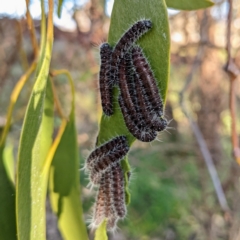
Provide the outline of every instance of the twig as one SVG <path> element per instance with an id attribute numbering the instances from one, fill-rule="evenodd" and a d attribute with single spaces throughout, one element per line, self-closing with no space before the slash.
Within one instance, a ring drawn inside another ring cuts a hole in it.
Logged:
<path id="1" fill-rule="evenodd" d="M 35 60 L 38 56 L 38 52 L 39 52 L 37 40 L 36 36 L 34 23 L 29 10 L 29 2 L 31 1 L 27 0 L 26 1 L 26 9 L 27 7 L 26 16 L 27 20 L 28 28 L 30 32 L 31 40 L 33 48 L 34 54 L 34 55 Z"/>
<path id="2" fill-rule="evenodd" d="M 57 93 L 57 91 L 52 78 L 51 73 L 50 74 L 50 79 L 53 93 L 55 105 L 58 113 L 59 115 L 62 119 L 66 119 L 67 118 L 64 113 L 59 99 Z"/>
<path id="3" fill-rule="evenodd" d="M 36 61 L 34 61 L 29 68 L 21 77 L 18 81 L 12 92 L 10 97 L 10 101 L 7 114 L 7 120 L 3 130 L 3 132 L 0 138 L 0 146 L 4 146 L 7 135 L 11 124 L 12 117 L 12 113 L 17 100 L 22 89 L 26 83 L 30 78 L 31 74 L 35 71 L 37 65 Z"/>
<path id="4" fill-rule="evenodd" d="M 224 212 L 229 213 L 230 211 L 224 192 L 214 164 L 212 158 L 205 141 L 201 132 L 198 126 L 192 118 L 188 112 L 185 106 L 184 101 L 184 97 L 183 99 L 184 94 L 190 85 L 193 79 L 193 75 L 194 75 L 201 64 L 202 59 L 204 52 L 204 46 L 200 45 L 199 44 L 198 52 L 188 76 L 187 77 L 185 84 L 179 94 L 180 101 L 180 105 L 184 114 L 185 114 L 189 121 L 191 127 L 199 146 L 204 160 L 206 164 L 213 183 L 218 200 L 221 207 Z"/>
<path id="5" fill-rule="evenodd" d="M 72 98 L 72 109 L 74 109 L 75 93 L 74 85 L 72 77 L 68 70 L 64 69 L 60 69 L 58 70 L 51 70 L 50 73 L 50 77 L 55 77 L 59 75 L 64 75 L 66 76 L 71 88 Z M 57 109 L 61 118 L 67 118 L 65 119 L 69 120 L 64 114 L 62 108 L 62 107 L 59 100 L 57 96 L 56 89 L 55 91 L 54 84 L 53 86 L 52 84 L 53 88 L 54 97 Z M 53 80 L 52 83 L 53 84 Z"/>
<path id="6" fill-rule="evenodd" d="M 16 24 L 16 28 L 18 32 L 19 36 L 20 44 L 19 44 L 20 46 L 19 55 L 22 67 L 24 71 L 28 71 L 27 70 L 29 67 L 29 65 L 26 52 L 24 51 L 23 44 L 23 32 L 22 28 L 21 21 L 17 21 Z"/>
<path id="7" fill-rule="evenodd" d="M 200 148 L 203 157 L 206 164 L 213 183 L 218 199 L 219 202 L 221 207 L 224 212 L 229 212 L 229 207 L 219 178 L 214 164 L 210 153 L 207 147 L 206 143 L 198 126 L 193 120 L 187 111 L 185 106 L 182 101 L 181 105 L 182 109 L 182 110 L 188 119 L 190 123 L 193 132 Z"/>
<path id="8" fill-rule="evenodd" d="M 233 153 L 233 156 L 238 164 L 240 165 L 240 152 L 238 136 L 237 131 L 237 124 L 236 117 L 237 119 L 236 108 L 236 95 L 235 91 L 236 87 L 236 81 L 239 75 L 240 75 L 240 71 L 235 64 L 231 54 L 231 36 L 232 16 L 232 12 L 233 4 L 232 0 L 228 0 L 229 6 L 228 16 L 227 21 L 227 27 L 226 42 L 227 62 L 225 67 L 225 71 L 228 73 L 230 81 L 229 104 L 231 119 L 231 137 Z"/>
<path id="9" fill-rule="evenodd" d="M 201 62 L 201 60 L 203 56 L 204 51 L 204 47 L 203 45 L 199 45 L 197 54 L 194 61 L 190 72 L 186 79 L 185 83 L 182 89 L 179 94 L 180 98 L 180 105 L 183 101 L 183 98 L 184 94 L 188 88 L 190 84 L 193 79 L 193 76 L 194 74 L 197 70 Z"/>

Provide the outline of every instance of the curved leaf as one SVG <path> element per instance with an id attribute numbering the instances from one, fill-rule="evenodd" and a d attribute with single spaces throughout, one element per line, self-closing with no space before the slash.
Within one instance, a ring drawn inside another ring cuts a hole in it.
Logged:
<path id="1" fill-rule="evenodd" d="M 77 139 L 75 120 L 74 88 L 72 79 L 69 73 L 66 70 L 60 71 L 53 71 L 53 73 L 66 74 L 70 82 L 72 90 L 72 95 L 73 97 L 71 111 L 68 121 L 55 152 L 52 162 L 50 173 L 49 188 L 49 192 L 52 208 L 58 217 L 58 225 L 64 239 L 69 240 L 76 239 L 87 240 L 88 238 L 86 227 L 83 220 L 83 215 L 82 206 L 80 198 L 79 173 L 79 161 Z"/>
<path id="2" fill-rule="evenodd" d="M 153 28 L 140 39 L 138 43 L 143 49 L 145 54 L 148 59 L 153 70 L 163 99 L 166 100 L 166 94 L 168 82 L 169 72 L 170 37 L 169 35 L 168 16 L 165 1 L 163 0 L 152 0 L 146 3 L 146 0 L 115 0 L 111 18 L 111 22 L 108 41 L 113 47 L 123 34 L 132 24 L 141 19 L 150 19 L 153 24 Z M 110 117 L 102 116 L 100 124 L 100 128 L 98 138 L 97 145 L 103 144 L 106 141 L 118 135 L 126 135 L 130 145 L 136 140 L 129 132 L 125 125 L 118 103 L 118 97 L 119 91 L 117 87 L 114 88 L 114 114 Z M 122 166 L 125 172 L 125 176 L 127 171 L 129 171 L 130 167 L 126 158 L 122 162 Z M 127 186 L 128 182 L 126 177 L 125 177 L 126 187 L 125 185 L 126 199 L 126 203 L 130 203 L 130 197 Z M 94 239 L 102 239 L 97 237 Z"/>
<path id="3" fill-rule="evenodd" d="M 214 2 L 213 2 L 209 0 L 166 0 L 167 7 L 179 10 L 195 10 L 202 9 L 210 7 L 214 5 Z"/>
<path id="4" fill-rule="evenodd" d="M 46 238 L 45 227 L 45 204 L 48 175 L 47 171 L 43 171 L 44 162 L 52 142 L 53 122 L 53 96 L 50 82 L 48 80 L 49 69 L 51 57 L 53 40 L 53 1 L 49 0 L 48 26 L 47 33 L 46 44 L 42 43 L 40 45 L 45 47 L 41 52 L 44 56 L 40 55 L 37 77 L 28 105 L 23 125 L 19 149 L 18 162 L 18 170 L 16 190 L 17 195 L 16 200 L 17 221 L 18 239 L 22 240 L 37 239 L 41 240 Z M 43 0 L 42 2 L 42 11 L 44 11 Z M 43 34 L 46 35 L 45 31 Z"/>
<path id="5" fill-rule="evenodd" d="M 63 0 L 58 0 L 58 8 L 57 12 L 59 19 L 61 16 L 62 6 L 63 4 Z"/>
<path id="6" fill-rule="evenodd" d="M 108 238 L 106 232 L 106 221 L 103 221 L 102 223 L 98 228 L 95 233 L 95 237 L 94 240 L 108 240 Z"/>
<path id="7" fill-rule="evenodd" d="M 18 168 L 17 187 L 17 217 L 18 235 L 19 239 L 45 239 L 45 206 L 48 172 L 43 171 L 44 162 L 52 142 L 53 122 L 53 99 L 51 85 L 48 80 L 48 83 L 45 97 L 44 91 L 39 91 L 36 95 L 32 95 L 25 118 L 20 144 Z M 34 106 L 34 101 L 37 104 Z"/>
<path id="8" fill-rule="evenodd" d="M 0 144 L 2 147 L 5 143 L 6 138 L 10 127 L 12 118 L 12 114 L 13 110 L 18 98 L 21 91 L 24 86 L 29 79 L 31 75 L 34 71 L 36 68 L 36 62 L 34 61 L 26 72 L 27 73 L 24 73 L 18 81 L 11 94 L 10 99 L 10 103 L 8 109 L 7 116 L 7 120 L 3 130 L 3 132 L 0 138 Z"/>
<path id="9" fill-rule="evenodd" d="M 10 179 L 13 184 L 15 184 L 15 180 L 14 165 L 14 158 L 13 149 L 13 145 L 8 145 L 6 146 L 5 147 L 3 153 L 3 162 L 9 179 Z"/>
<path id="10" fill-rule="evenodd" d="M 16 228 L 15 204 L 15 190 L 12 182 L 7 174 L 6 169 L 4 165 L 3 158 L 3 154 L 4 146 L 0 146 L 0 240 L 13 239 L 11 240 L 17 239 Z"/>
<path id="11" fill-rule="evenodd" d="M 52 163 L 50 174 L 50 182 L 49 191 L 52 208 L 58 217 L 58 225 L 61 232 L 65 240 L 77 239 L 88 240 L 86 229 L 83 220 L 83 215 L 80 198 L 79 179 L 79 161 L 77 144 L 76 137 L 76 130 L 75 125 L 74 114 L 72 113 L 66 127 L 59 144 L 56 150 Z"/>

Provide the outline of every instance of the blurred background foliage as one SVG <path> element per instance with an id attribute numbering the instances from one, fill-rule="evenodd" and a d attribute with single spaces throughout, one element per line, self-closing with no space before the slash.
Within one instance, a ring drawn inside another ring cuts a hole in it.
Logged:
<path id="1" fill-rule="evenodd" d="M 229 94 L 229 79 L 223 68 L 226 63 L 226 25 L 228 5 L 226 0 L 215 0 L 215 6 L 209 9 L 189 12 L 169 10 L 169 16 L 171 35 L 171 72 L 165 113 L 170 122 L 170 129 L 159 135 L 159 141 L 150 144 L 135 142 L 129 158 L 132 169 L 130 189 L 132 198 L 129 206 L 127 219 L 122 222 L 114 237 L 110 234 L 108 239 L 173 240 L 208 240 L 227 239 L 236 240 L 240 239 L 240 198 L 239 167 L 231 156 L 230 116 L 228 108 Z M 96 0 L 74 1 L 66 0 L 63 5 L 61 21 L 55 15 L 54 44 L 53 49 L 52 68 L 59 69 L 64 68 L 70 71 L 75 82 L 76 92 L 76 116 L 81 167 L 93 146 L 98 129 L 98 120 L 100 116 L 100 103 L 98 87 L 99 55 L 98 47 L 100 43 L 106 41 L 109 27 L 112 1 Z M 26 4 L 20 1 L 9 14 L 4 6 L 0 16 L 0 131 L 5 122 L 5 118 L 10 94 L 19 77 L 24 73 L 28 65 L 34 58 L 29 34 L 24 14 L 19 9 Z M 188 91 L 184 92 L 184 100 L 190 112 L 200 128 L 211 154 L 222 184 L 231 211 L 230 215 L 223 212 L 218 202 L 212 182 L 198 146 L 191 130 L 188 120 L 183 113 L 179 101 L 179 93 L 185 83 L 197 55 L 201 57 L 197 61 L 198 67 L 193 76 L 193 80 Z M 32 78 L 24 88 L 18 101 L 14 112 L 12 125 L 7 141 L 7 153 L 15 158 L 23 119 L 34 80 Z M 232 49 L 236 64 L 240 67 L 240 4 L 238 0 L 233 1 Z M 81 171 L 81 184 L 84 215 L 86 220 L 90 218 L 95 193 L 86 188 L 88 182 L 85 174 Z M 68 104 L 71 100 L 71 91 L 67 81 L 64 77 L 58 77 L 56 83 L 59 98 L 66 111 L 70 111 Z M 47 239 L 62 239 L 56 227 L 56 220 L 47 203 Z M 38 38 L 40 37 L 40 25 L 38 11 L 38 1 L 33 0 L 30 6 L 31 13 L 35 18 L 35 25 Z M 237 90 L 238 111 L 240 104 L 240 86 Z M 56 119 L 56 129 L 60 124 L 60 120 Z M 240 118 L 238 114 L 238 125 Z"/>

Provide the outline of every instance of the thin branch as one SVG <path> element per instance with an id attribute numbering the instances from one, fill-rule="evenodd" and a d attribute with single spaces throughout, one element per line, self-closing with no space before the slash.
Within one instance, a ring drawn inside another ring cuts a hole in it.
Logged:
<path id="1" fill-rule="evenodd" d="M 50 75 L 50 79 L 53 93 L 55 105 L 58 113 L 60 117 L 60 118 L 64 119 L 68 119 L 67 118 L 65 115 L 59 99 L 58 97 L 56 88 L 53 81 L 52 77 Z"/>
<path id="2" fill-rule="evenodd" d="M 204 51 L 204 47 L 203 45 L 199 45 L 197 54 L 195 58 L 190 72 L 186 79 L 185 83 L 182 89 L 179 94 L 180 98 L 180 104 L 183 103 L 183 98 L 184 94 L 187 90 L 190 84 L 193 79 L 194 73 L 196 73 L 197 70 L 201 62 L 203 55 Z"/>
<path id="3" fill-rule="evenodd" d="M 227 25 L 226 43 L 226 50 L 228 55 L 227 58 L 228 56 L 227 62 L 229 63 L 231 59 L 231 33 L 232 17 L 232 7 L 233 3 L 232 0 L 228 0 L 229 6 L 228 14 Z"/>
<path id="4" fill-rule="evenodd" d="M 31 40 L 33 48 L 34 54 L 34 55 L 35 60 L 38 56 L 38 54 L 39 50 L 36 36 L 34 23 L 29 10 L 29 4 L 30 0 L 26 0 L 26 9 L 27 7 L 26 16 L 27 20 L 28 28 L 30 32 Z"/>
<path id="5" fill-rule="evenodd" d="M 213 162 L 212 158 L 205 141 L 201 132 L 197 124 L 193 120 L 187 111 L 185 106 L 182 101 L 181 105 L 182 109 L 182 110 L 188 119 L 190 123 L 191 127 L 199 146 L 204 160 L 206 164 L 213 183 L 218 200 L 221 207 L 224 212 L 229 212 L 230 210 L 224 193 L 217 171 Z"/>
<path id="6" fill-rule="evenodd" d="M 188 112 L 186 107 L 184 103 L 184 93 L 186 92 L 190 85 L 193 79 L 193 77 L 196 72 L 201 64 L 203 55 L 204 53 L 204 46 L 200 45 L 199 45 L 197 54 L 191 69 L 188 76 L 187 76 L 185 84 L 179 94 L 180 101 L 180 105 L 182 109 L 183 112 L 188 119 L 191 127 L 199 146 L 204 160 L 206 164 L 213 183 L 216 194 L 220 205 L 223 211 L 229 214 L 230 210 L 224 193 L 223 189 L 214 164 L 210 153 L 202 134 L 198 126 L 192 118 Z"/>
<path id="7" fill-rule="evenodd" d="M 30 78 L 31 74 L 35 71 L 37 65 L 36 61 L 34 61 L 29 68 L 21 77 L 18 81 L 13 90 L 10 97 L 10 101 L 7 114 L 7 120 L 3 130 L 3 132 L 0 138 L 0 146 L 3 146 L 5 143 L 7 136 L 11 123 L 13 110 L 20 93 L 22 89 L 26 83 Z"/>
<path id="8" fill-rule="evenodd" d="M 233 156 L 238 164 L 240 165 L 240 152 L 238 136 L 237 130 L 237 126 L 236 99 L 236 91 L 235 93 L 236 85 L 236 81 L 239 75 L 240 75 L 240 71 L 234 62 L 231 52 L 231 34 L 232 20 L 233 2 L 232 0 L 228 0 L 229 6 L 227 22 L 226 44 L 227 60 L 227 62 L 225 67 L 225 71 L 228 73 L 230 82 L 229 103 L 230 112 L 231 118 L 231 137 L 233 153 Z"/>
<path id="9" fill-rule="evenodd" d="M 20 46 L 19 55 L 22 67 L 24 71 L 28 71 L 27 70 L 29 67 L 28 58 L 27 60 L 27 55 L 23 47 L 23 33 L 22 26 L 20 21 L 17 21 L 16 23 L 16 27 L 19 34 Z"/>

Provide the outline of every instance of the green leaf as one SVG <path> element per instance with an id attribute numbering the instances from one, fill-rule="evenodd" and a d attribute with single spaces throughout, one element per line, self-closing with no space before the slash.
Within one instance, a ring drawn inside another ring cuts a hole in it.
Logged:
<path id="1" fill-rule="evenodd" d="M 44 49 L 40 52 L 45 56 L 39 56 L 39 64 L 35 83 L 31 95 L 24 120 L 21 136 L 18 157 L 18 170 L 16 190 L 16 203 L 17 221 L 18 239 L 22 240 L 37 239 L 39 240 L 46 239 L 46 234 L 45 230 L 46 226 L 45 219 L 45 204 L 48 174 L 48 169 L 44 171 L 44 164 L 50 147 L 52 142 L 53 122 L 53 95 L 50 81 L 48 81 L 48 76 L 52 50 L 53 38 L 53 1 L 49 0 L 48 26 L 47 31 L 47 38 L 43 36 L 41 39 L 46 39 L 46 44 L 41 43 Z M 43 1 L 42 1 L 42 11 L 44 11 Z"/>
<path id="2" fill-rule="evenodd" d="M 83 220 L 83 215 L 82 206 L 80 198 L 79 173 L 79 161 L 77 139 L 75 121 L 74 105 L 73 104 L 69 120 L 66 126 L 56 150 L 52 163 L 50 174 L 50 181 L 49 192 L 52 208 L 58 217 L 58 225 L 64 239 L 69 240 L 76 239 L 87 240 L 88 238 L 86 227 Z"/>
<path id="3" fill-rule="evenodd" d="M 166 0 L 167 7 L 170 8 L 181 10 L 195 10 L 202 9 L 210 7 L 214 5 L 214 2 L 213 2 L 209 0 Z"/>
<path id="4" fill-rule="evenodd" d="M 108 240 L 108 238 L 106 232 L 106 221 L 103 221 L 102 223 L 98 228 L 95 233 L 95 237 L 94 240 Z"/>
<path id="5" fill-rule="evenodd" d="M 77 136 L 75 122 L 75 91 L 72 78 L 70 74 L 67 70 L 53 70 L 51 72 L 52 76 L 56 76 L 62 74 L 66 75 L 69 81 L 71 87 L 72 97 L 71 110 L 68 122 L 64 119 L 62 119 L 62 123 L 59 129 L 57 137 L 55 138 L 53 146 L 50 152 L 53 158 L 50 174 L 49 187 L 49 192 L 52 208 L 58 217 L 58 225 L 64 239 L 68 240 L 76 239 L 87 240 L 88 238 L 86 227 L 83 220 L 83 215 L 82 206 L 80 198 L 79 173 L 79 162 Z"/>
<path id="6" fill-rule="evenodd" d="M 57 12 L 59 19 L 61 16 L 61 12 L 62 8 L 63 0 L 58 0 L 58 8 Z"/>
<path id="7" fill-rule="evenodd" d="M 41 240 L 46 238 L 45 227 L 45 205 L 48 175 L 48 171 L 43 171 L 45 160 L 52 142 L 53 124 L 53 96 L 50 81 L 47 81 L 46 98 L 45 95 L 45 89 L 42 85 L 46 80 L 42 79 L 41 89 L 37 83 L 34 87 L 33 93 L 30 100 L 24 122 L 20 144 L 18 168 L 17 189 L 17 215 L 18 233 L 19 239 L 37 239 Z"/>
<path id="8" fill-rule="evenodd" d="M 10 179 L 13 184 L 15 183 L 14 170 L 14 163 L 13 146 L 11 145 L 6 145 L 3 152 L 3 162 L 9 179 Z"/>
<path id="9" fill-rule="evenodd" d="M 145 54 L 148 59 L 157 81 L 158 87 L 165 102 L 169 75 L 169 65 L 170 43 L 168 16 L 165 1 L 163 0 L 152 0 L 146 4 L 146 0 L 115 0 L 111 18 L 111 22 L 108 41 L 113 47 L 123 34 L 132 24 L 141 19 L 150 19 L 153 24 L 153 28 L 140 39 L 138 43 L 143 49 Z M 102 116 L 100 126 L 97 145 L 103 144 L 106 141 L 118 135 L 126 135 L 130 145 L 136 140 L 129 132 L 125 125 L 118 103 L 118 98 L 119 92 L 116 87 L 114 90 L 114 114 L 110 117 Z M 126 196 L 126 203 L 130 203 L 130 195 L 128 191 L 128 181 L 126 175 L 130 168 L 126 157 L 122 162 L 122 166 L 125 172 L 125 180 L 126 184 L 125 188 Z M 101 239 L 100 237 L 95 239 Z"/>
<path id="10" fill-rule="evenodd" d="M 8 175 L 5 168 L 3 160 L 3 156 L 4 146 L 1 146 L 0 149 L 0 240 L 12 239 L 11 240 L 17 239 L 16 228 L 15 203 L 15 190 L 13 184 Z"/>

